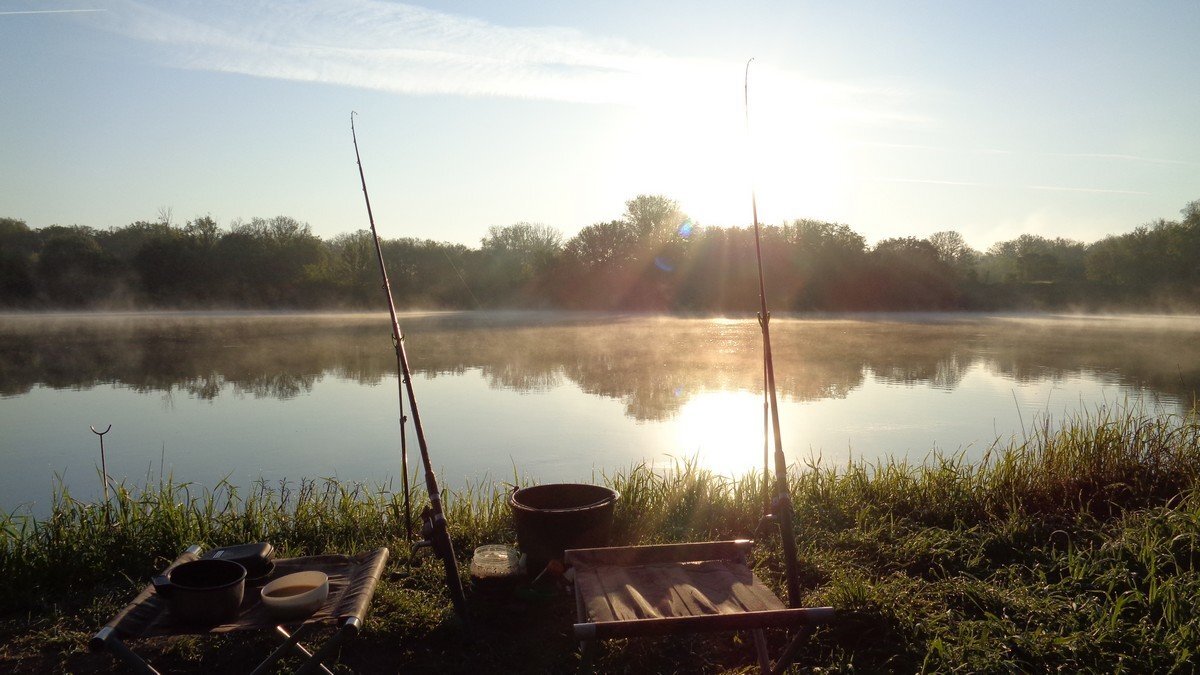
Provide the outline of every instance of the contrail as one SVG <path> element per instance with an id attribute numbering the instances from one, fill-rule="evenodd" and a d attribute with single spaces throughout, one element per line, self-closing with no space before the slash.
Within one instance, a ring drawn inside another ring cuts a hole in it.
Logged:
<path id="1" fill-rule="evenodd" d="M 1079 192 L 1105 194 L 1144 195 L 1150 195 L 1150 192 L 1112 189 L 1075 187 L 1039 185 L 1010 185 L 1002 184 L 944 180 L 909 179 L 901 178 L 881 177 L 871 179 L 881 182 L 924 184 L 994 188 L 1010 188 L 1045 191 Z"/>
<path id="2" fill-rule="evenodd" d="M 1025 185 L 1024 188 L 1034 190 L 1076 192 L 1131 195 L 1148 195 L 1152 193 L 1142 191 L 1136 191 L 1109 189 L 1054 186 L 1032 185 Z"/>
<path id="3" fill-rule="evenodd" d="M 1000 187 L 996 185 L 984 183 L 960 181 L 915 179 L 895 178 L 882 177 L 871 179 L 880 182 L 908 183 L 921 184 L 944 185 L 978 187 Z"/>
<path id="4" fill-rule="evenodd" d="M 19 15 L 52 14 L 79 13 L 104 12 L 108 10 L 101 8 L 94 9 L 70 9 L 42 10 L 0 11 L 0 16 Z"/>
<path id="5" fill-rule="evenodd" d="M 936 146 L 930 145 L 860 141 L 853 144 L 858 147 L 874 147 L 949 153 L 1001 155 L 1026 155 L 1034 157 L 1051 157 L 1073 159 L 1093 159 L 1127 161 L 1160 164 L 1196 166 L 1200 163 L 1195 161 L 1114 153 L 1023 152 L 992 148 L 981 148 Z"/>
<path id="6" fill-rule="evenodd" d="M 1162 158 L 1135 156 L 1137 155 L 1100 153 L 1042 153 L 1046 156 L 1051 156 L 1071 158 L 1098 159 L 1107 159 L 1133 161 L 1151 163 L 1196 166 L 1200 163 L 1192 161 Z"/>

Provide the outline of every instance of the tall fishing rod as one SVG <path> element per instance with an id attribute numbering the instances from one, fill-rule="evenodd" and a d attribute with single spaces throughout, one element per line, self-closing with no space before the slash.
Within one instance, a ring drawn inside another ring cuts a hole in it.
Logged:
<path id="1" fill-rule="evenodd" d="M 797 575 L 797 562 L 792 505 L 787 476 L 787 465 L 783 450 L 769 327 L 770 319 L 765 288 L 765 278 L 762 257 L 760 227 L 757 215 L 756 192 L 753 177 L 753 160 L 751 157 L 751 191 L 754 234 L 759 283 L 760 310 L 758 318 L 762 333 L 764 357 L 765 388 L 769 398 L 774 445 L 775 478 L 777 495 L 772 505 L 772 519 L 779 525 L 786 568 L 789 606 L 796 609 L 800 603 L 800 593 Z M 748 94 L 748 75 L 752 58 L 746 62 L 744 86 L 745 121 L 748 141 L 750 137 L 749 103 Z"/>
<path id="2" fill-rule="evenodd" d="M 401 437 L 403 446 L 405 417 L 403 413 L 404 394 L 406 393 L 421 456 L 428 496 L 430 503 L 421 512 L 423 541 L 417 543 L 416 547 L 429 546 L 443 562 L 446 582 L 455 610 L 463 621 L 467 620 L 465 596 L 452 543 L 428 449 L 411 379 L 411 372 L 404 345 L 404 336 L 398 322 L 394 301 L 379 238 L 373 217 L 354 126 L 355 113 L 351 111 L 352 137 L 372 235 L 392 324 L 392 340 L 396 355 L 401 391 Z M 406 449 L 404 449 L 404 483 L 406 520 L 409 516 Z M 406 522 L 411 538 L 411 524 Z"/>

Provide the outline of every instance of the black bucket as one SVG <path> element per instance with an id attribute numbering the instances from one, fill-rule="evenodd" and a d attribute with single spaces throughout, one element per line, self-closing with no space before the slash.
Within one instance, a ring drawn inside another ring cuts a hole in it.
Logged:
<path id="1" fill-rule="evenodd" d="M 527 572 L 532 575 L 538 575 L 550 560 L 561 560 L 565 549 L 605 547 L 609 542 L 616 503 L 620 496 L 618 492 L 606 487 L 584 484 L 548 484 L 518 489 L 511 494 L 509 501 L 516 527 L 518 544 L 522 552 L 527 555 Z"/>

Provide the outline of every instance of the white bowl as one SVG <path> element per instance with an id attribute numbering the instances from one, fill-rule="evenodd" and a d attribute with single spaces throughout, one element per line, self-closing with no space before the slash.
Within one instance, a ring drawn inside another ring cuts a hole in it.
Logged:
<path id="1" fill-rule="evenodd" d="M 320 608 L 327 598 L 329 591 L 328 575 L 318 571 L 305 571 L 286 575 L 267 584 L 261 588 L 261 601 L 268 611 L 277 618 L 296 618 L 308 616 Z"/>

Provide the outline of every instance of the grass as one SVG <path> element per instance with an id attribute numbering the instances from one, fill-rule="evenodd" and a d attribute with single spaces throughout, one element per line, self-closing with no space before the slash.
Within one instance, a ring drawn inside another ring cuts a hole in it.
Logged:
<path id="1" fill-rule="evenodd" d="M 805 604 L 837 606 L 839 620 L 816 631 L 794 670 L 798 672 L 1025 672 L 1030 671 L 1195 672 L 1200 666 L 1200 422 L 1196 415 L 1150 415 L 1128 409 L 1104 409 L 1055 425 L 1043 422 L 1027 440 L 991 449 L 981 463 L 936 456 L 921 465 L 892 461 L 794 468 L 791 478 Z M 189 544 L 216 545 L 267 539 L 285 556 L 390 546 L 394 556 L 361 638 L 344 653 L 340 668 L 371 672 L 473 672 L 500 667 L 506 672 L 570 672 L 578 663 L 570 631 L 574 604 L 563 594 L 526 593 L 502 605 L 471 598 L 477 629 L 468 638 L 448 609 L 437 561 L 405 554 L 400 496 L 369 486 L 322 481 L 259 486 L 243 495 L 226 482 L 208 490 L 167 481 L 138 489 L 119 485 L 110 507 L 78 502 L 61 488 L 50 517 L 36 521 L 10 516 L 0 521 L 0 670 L 94 672 L 112 669 L 112 657 L 85 653 L 86 639 L 168 560 Z M 615 545 L 753 536 L 764 502 L 760 477 L 725 478 L 684 463 L 664 474 L 640 466 L 602 479 L 622 494 L 614 525 Z M 597 666 L 605 672 L 751 672 L 754 650 L 745 634 L 712 635 L 607 643 Z M 474 546 L 515 540 L 503 492 L 470 489 L 450 495 L 447 511 L 464 575 Z M 265 652 L 262 637 L 146 641 L 144 649 L 154 664 L 184 672 L 249 668 Z M 763 532 L 755 554 L 757 574 L 782 593 L 783 571 L 777 537 Z M 784 636 L 772 635 L 777 650 Z"/>

